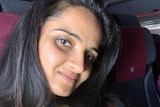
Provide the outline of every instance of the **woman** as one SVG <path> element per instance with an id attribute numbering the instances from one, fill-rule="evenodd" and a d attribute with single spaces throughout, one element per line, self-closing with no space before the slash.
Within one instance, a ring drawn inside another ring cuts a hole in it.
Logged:
<path id="1" fill-rule="evenodd" d="M 102 86 L 105 80 L 107 75 L 116 61 L 119 46 L 118 31 L 116 24 L 113 23 L 108 14 L 103 11 L 103 7 L 99 1 L 87 0 L 37 0 L 32 6 L 32 7 L 25 16 L 21 19 L 11 37 L 2 59 L 0 61 L 0 97 L 1 101 L 0 106 L 18 107 L 55 107 L 61 104 L 65 104 L 70 107 L 102 107 L 101 95 L 100 95 Z M 108 105 L 105 101 L 104 106 Z"/>

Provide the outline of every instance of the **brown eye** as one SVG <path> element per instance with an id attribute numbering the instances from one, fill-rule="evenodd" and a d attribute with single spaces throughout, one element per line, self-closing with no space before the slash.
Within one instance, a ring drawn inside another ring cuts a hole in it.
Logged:
<path id="1" fill-rule="evenodd" d="M 88 61 L 93 63 L 95 60 L 96 58 L 92 55 L 88 54 L 87 53 L 86 58 Z"/>
<path id="2" fill-rule="evenodd" d="M 71 47 L 71 45 L 70 41 L 63 38 L 58 38 L 57 41 L 67 47 Z"/>
<path id="3" fill-rule="evenodd" d="M 96 59 L 94 55 L 88 54 L 86 54 L 85 57 L 85 66 L 88 70 L 89 67 L 89 70 L 92 66 L 95 60 Z"/>

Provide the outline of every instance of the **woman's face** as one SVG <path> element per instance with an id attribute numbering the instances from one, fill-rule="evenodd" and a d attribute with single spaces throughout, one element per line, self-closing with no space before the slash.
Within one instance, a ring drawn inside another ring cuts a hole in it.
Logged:
<path id="1" fill-rule="evenodd" d="M 44 72 L 44 74 L 49 85 L 50 91 L 54 94 L 60 96 L 69 96 L 71 93 L 73 91 L 81 84 L 88 79 L 89 76 L 91 72 L 93 60 L 94 61 L 98 55 L 98 47 L 101 37 L 100 38 L 101 32 L 101 30 L 96 18 L 89 10 L 83 7 L 77 6 L 73 6 L 64 10 L 59 16 L 51 18 L 45 22 L 45 23 L 42 29 L 38 45 L 38 50 L 40 62 Z"/>

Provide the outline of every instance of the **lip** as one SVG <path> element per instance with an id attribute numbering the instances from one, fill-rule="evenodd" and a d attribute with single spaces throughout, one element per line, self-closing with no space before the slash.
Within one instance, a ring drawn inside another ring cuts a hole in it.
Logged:
<path id="1" fill-rule="evenodd" d="M 73 84 L 77 79 L 77 76 L 75 74 L 64 72 L 59 72 L 59 73 L 63 79 L 67 81 L 68 82 Z"/>

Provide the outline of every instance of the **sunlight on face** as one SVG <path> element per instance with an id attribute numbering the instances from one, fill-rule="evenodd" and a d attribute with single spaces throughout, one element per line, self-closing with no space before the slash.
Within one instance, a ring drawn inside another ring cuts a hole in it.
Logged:
<path id="1" fill-rule="evenodd" d="M 64 10 L 62 14 L 58 17 L 54 17 L 46 21 L 42 29 L 39 42 L 38 45 L 38 50 L 40 62 L 42 67 L 51 92 L 56 95 L 61 96 L 67 96 L 71 94 L 78 86 L 88 79 L 89 76 L 91 72 L 93 60 L 94 61 L 98 55 L 98 47 L 101 37 L 100 38 L 101 33 L 101 30 L 96 18 L 89 10 L 83 7 L 79 6 L 73 6 L 75 7 L 70 7 Z"/>

